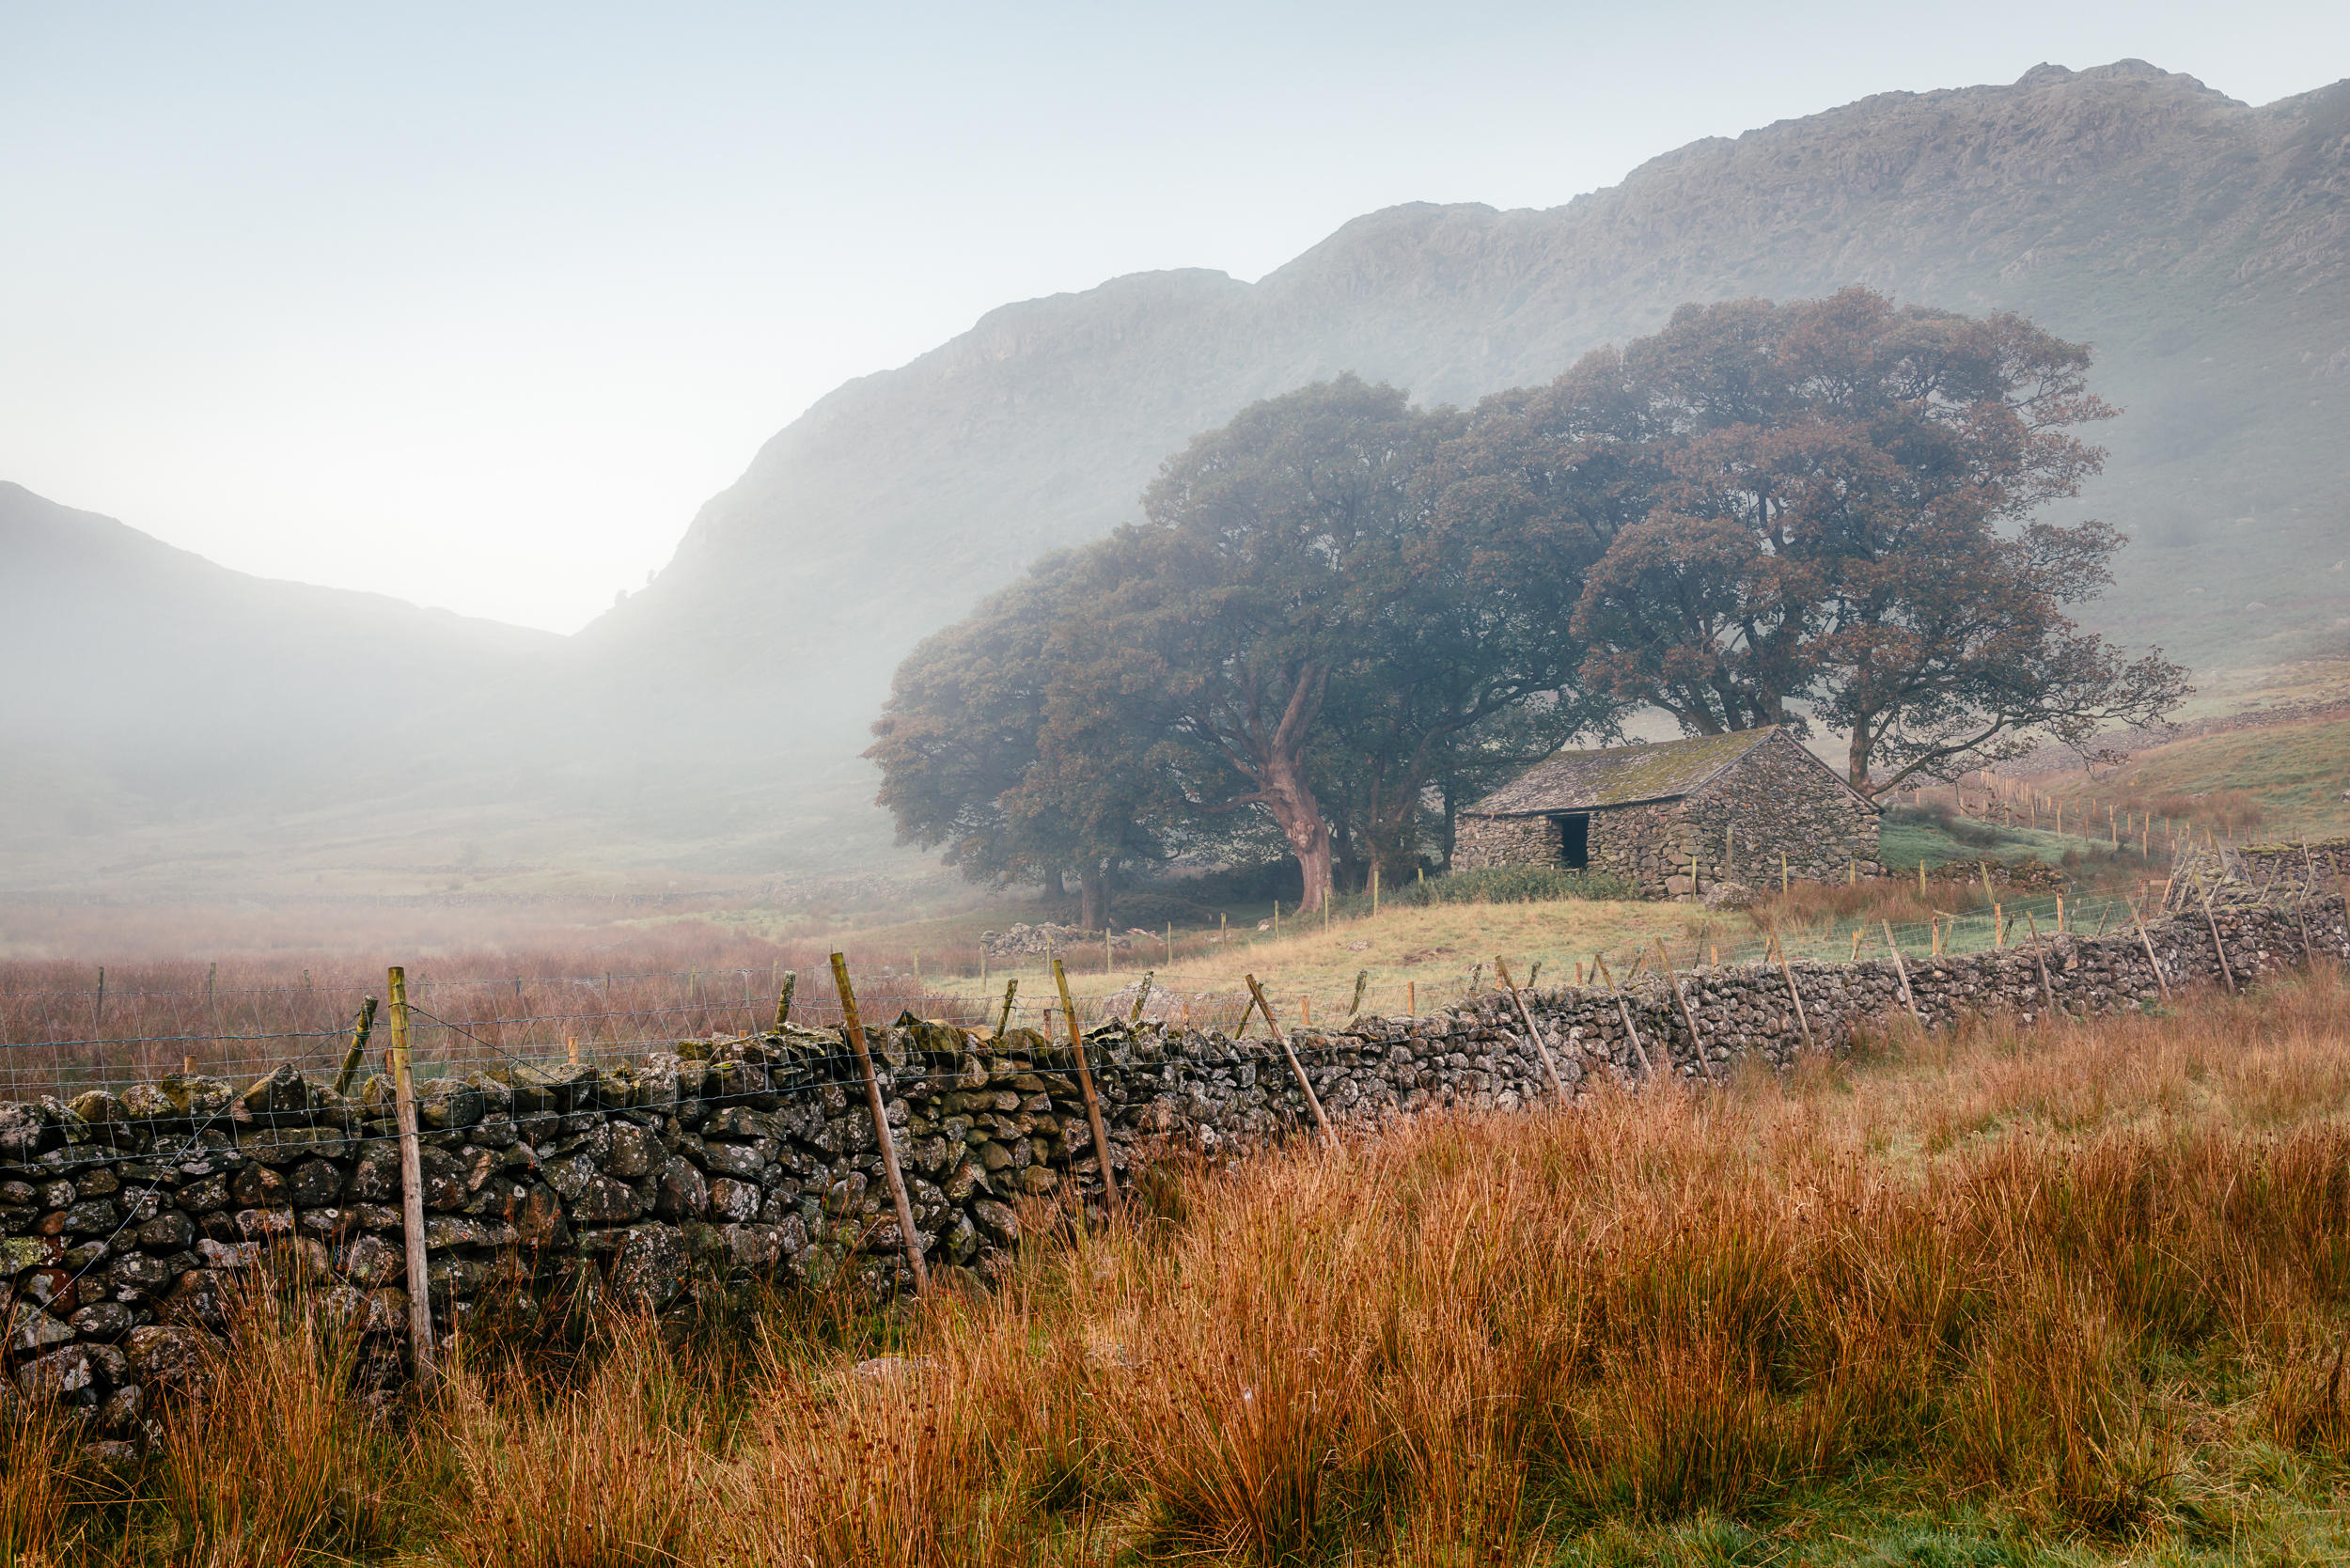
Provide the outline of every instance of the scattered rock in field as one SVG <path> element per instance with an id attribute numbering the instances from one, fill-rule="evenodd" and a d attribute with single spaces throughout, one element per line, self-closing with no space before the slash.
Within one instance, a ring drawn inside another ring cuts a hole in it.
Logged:
<path id="1" fill-rule="evenodd" d="M 1711 910 L 1742 910 L 1750 906 L 1756 898 L 1754 889 L 1747 885 L 1732 881 L 1718 881 L 1709 885 L 1704 892 L 1702 901 L 1705 907 Z"/>
<path id="2" fill-rule="evenodd" d="M 980 941 L 982 951 L 990 958 L 996 960 L 1066 953 L 1073 949 L 1099 949 L 1104 941 L 1104 933 L 1048 922 L 1037 925 L 1016 924 L 1003 932 L 982 932 Z M 1137 939 L 1153 940 L 1157 934 L 1136 929 L 1122 934 L 1112 933 L 1109 940 L 1114 950 L 1131 950 Z"/>

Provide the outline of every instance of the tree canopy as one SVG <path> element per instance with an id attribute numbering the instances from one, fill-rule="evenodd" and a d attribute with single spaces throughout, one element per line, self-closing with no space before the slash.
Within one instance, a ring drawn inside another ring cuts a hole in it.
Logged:
<path id="1" fill-rule="evenodd" d="M 2184 693 L 2183 672 L 2154 652 L 2132 660 L 2066 614 L 2104 586 L 2123 536 L 2098 522 L 2054 525 L 2034 515 L 2099 470 L 2103 454 L 2073 432 L 2112 412 L 2086 389 L 2089 353 L 2010 314 L 1970 319 L 1851 289 L 1819 301 L 1685 306 L 1655 336 L 1586 356 L 1551 384 L 1496 394 L 1469 411 L 1414 409 L 1403 391 L 1345 376 L 1254 405 L 1170 459 L 1143 498 L 1143 519 L 1082 550 L 1057 556 L 918 649 L 902 666 L 871 749 L 902 839 L 936 845 L 977 878 L 1080 877 L 1090 925 L 1121 869 L 1277 829 L 1316 907 L 1339 881 L 1449 852 L 1451 811 L 1504 775 L 1575 738 L 1609 738 L 1626 709 L 1653 705 L 1692 733 L 1815 723 L 1847 737 L 1847 776 L 1871 792 L 1920 774 L 1945 776 L 2052 738 L 2079 745 L 2107 723 L 2157 720 Z"/>

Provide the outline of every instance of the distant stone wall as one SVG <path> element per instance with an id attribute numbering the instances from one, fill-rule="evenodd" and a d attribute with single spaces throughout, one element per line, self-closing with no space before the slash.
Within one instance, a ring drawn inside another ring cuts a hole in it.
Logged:
<path id="1" fill-rule="evenodd" d="M 1847 789 L 1793 739 L 1778 733 L 1749 751 L 1721 777 L 1682 799 L 1591 811 L 1588 843 L 1589 869 L 1619 877 L 1653 898 L 1690 898 L 1725 880 L 1761 886 L 1778 880 L 1783 853 L 1790 879 L 1819 882 L 1879 875 L 1879 813 Z M 1457 827 L 1452 865 L 1455 870 L 1561 865 L 1561 839 L 1555 816 L 1465 817 Z"/>
<path id="2" fill-rule="evenodd" d="M 825 1284 L 850 1270 L 883 1289 L 900 1281 L 899 1242 L 868 1111 L 837 1033 L 794 1030 L 679 1046 L 632 1064 L 428 1081 L 421 1105 L 429 1288 L 442 1332 L 461 1326 L 494 1285 L 592 1286 L 656 1309 L 728 1281 L 760 1277 Z M 241 1091 L 220 1079 L 177 1077 L 74 1100 L 0 1105 L 0 1299 L 10 1377 L 0 1396 L 56 1396 L 83 1409 L 96 1435 L 136 1435 L 150 1386 L 187 1375 L 223 1325 L 224 1298 L 239 1274 L 272 1261 L 310 1277 L 327 1308 L 396 1346 L 408 1302 L 389 1085 L 378 1077 L 351 1098 L 284 1068 Z M 1097 1196 L 1100 1177 L 1068 1050 L 1029 1030 L 987 1042 L 945 1026 L 905 1020 L 870 1034 L 923 1247 L 932 1268 L 979 1267 L 1021 1238 L 1020 1200 Z M 1128 1170 L 1177 1157 L 1230 1158 L 1298 1135 L 1308 1113 L 1281 1056 L 1269 1043 L 1149 1025 L 1092 1030 L 1089 1048 L 1117 1167 Z M 1490 994 L 1430 1016 L 1369 1018 L 1292 1037 L 1330 1117 L 1358 1132 L 1424 1110 L 1521 1108 L 1548 1099 L 1546 1079 L 1506 999 Z M 1911 964 L 1915 999 L 1930 1026 L 1976 1012 L 2110 1011 L 2153 1003 L 2159 988 L 2134 933 Z M 1688 1080 L 1724 1075 L 1746 1058 L 1783 1070 L 1805 1043 L 1777 967 L 1701 968 L 1681 976 L 1701 1039 L 1690 1039 L 1670 989 L 1652 976 L 1627 993 L 1635 1026 L 1654 1071 Z M 1569 987 L 1528 995 L 1571 1094 L 1646 1074 L 1610 993 Z M 2341 898 L 2292 908 L 2229 904 L 2216 916 L 2238 982 L 2301 962 L 2306 949 L 2350 958 Z M 1794 965 L 1815 1044 L 1841 1051 L 1871 1022 L 1905 1012 L 1892 964 Z M 2200 913 L 2154 927 L 2154 942 L 2172 988 L 2217 981 L 2212 936 Z"/>
<path id="3" fill-rule="evenodd" d="M 2251 880 L 2260 885 L 2297 886 L 2313 874 L 2323 880 L 2350 874 L 2350 838 L 2335 838 L 2304 843 L 2245 845 L 2232 852 L 2243 862 Z"/>

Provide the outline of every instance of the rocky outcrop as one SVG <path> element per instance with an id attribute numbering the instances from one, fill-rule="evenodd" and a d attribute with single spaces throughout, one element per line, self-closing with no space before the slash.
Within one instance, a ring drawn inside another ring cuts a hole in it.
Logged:
<path id="1" fill-rule="evenodd" d="M 901 1282 L 900 1240 L 872 1124 L 838 1035 L 798 1029 L 681 1045 L 629 1063 L 427 1080 L 419 1099 L 428 1293 L 440 1332 L 461 1327 L 494 1283 L 547 1291 L 591 1288 L 656 1310 L 730 1279 L 766 1278 L 826 1286 L 848 1273 L 883 1291 Z M 0 1303 L 11 1388 L 75 1404 L 102 1435 L 135 1434 L 148 1389 L 203 1377 L 239 1281 L 268 1266 L 306 1279 L 327 1309 L 387 1345 L 404 1331 L 408 1300 L 390 1086 L 377 1077 L 350 1098 L 288 1066 L 245 1088 L 195 1076 L 0 1105 Z M 869 1034 L 922 1247 L 932 1270 L 979 1269 L 1020 1240 L 1024 1200 L 1093 1200 L 1101 1176 L 1068 1045 L 1023 1029 L 995 1040 L 909 1016 Z M 1568 987 L 1527 995 L 1570 1095 L 1657 1074 L 1710 1081 L 1747 1060 L 1783 1070 L 1808 1046 L 1841 1051 L 1866 1027 L 1908 1008 L 1894 965 L 1795 964 L 1802 1022 L 1776 966 L 1703 968 L 1681 976 L 1695 1038 L 1671 990 L 1653 978 L 1627 992 L 1631 1033 L 1613 993 Z M 1093 1028 L 1087 1048 L 1119 1169 L 1176 1158 L 1230 1159 L 1293 1137 L 1308 1124 L 1305 1098 L 1272 1043 L 1165 1024 Z M 1359 1017 L 1336 1029 L 1294 1031 L 1294 1048 L 1330 1117 L 1363 1133 L 1399 1115 L 1531 1107 L 1550 1099 L 1547 1075 L 1507 999 L 1490 994 L 1425 1017 Z M 2097 1013 L 2143 1008 L 2160 990 L 2136 932 L 1910 964 L 1911 996 L 1929 1026 L 1987 1011 Z M 2228 905 L 2214 917 L 2238 983 L 2320 952 L 2350 957 L 2342 900 Z M 2152 940 L 2172 989 L 2217 978 L 2210 926 L 2200 914 L 2155 926 Z"/>

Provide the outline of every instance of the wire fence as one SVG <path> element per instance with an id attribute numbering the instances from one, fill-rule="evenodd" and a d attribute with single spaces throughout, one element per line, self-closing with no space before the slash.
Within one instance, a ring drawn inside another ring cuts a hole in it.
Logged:
<path id="1" fill-rule="evenodd" d="M 86 986 L 0 988 L 0 1099 L 118 1090 L 176 1075 L 250 1080 L 284 1066 L 332 1079 L 343 1069 L 366 999 L 387 995 L 381 979 L 344 975 L 290 986 L 221 985 L 214 972 L 195 985 L 109 984 L 100 972 Z M 410 972 L 411 1056 L 418 1077 L 458 1076 L 521 1066 L 621 1065 L 686 1042 L 749 1034 L 774 1026 L 787 971 L 770 968 L 445 979 Z M 886 966 L 859 984 L 860 1011 L 869 1023 L 887 1023 L 906 1014 L 970 1027 L 1066 1031 L 1060 1002 L 1042 965 L 988 980 L 937 973 L 930 983 L 901 968 Z M 1497 977 L 1476 964 L 1426 978 L 1386 976 L 1342 994 L 1265 979 L 1284 1024 L 1325 1027 L 1355 1012 L 1415 1013 L 1460 1001 Z M 1963 952 L 2013 941 L 2027 928 L 2104 929 L 2129 917 L 2123 900 L 2074 902 L 2059 915 L 2055 899 L 2004 904 L 1998 912 L 1891 928 L 1909 953 Z M 1237 1027 L 1246 1007 L 1246 948 L 1233 949 L 1230 980 L 1169 980 L 1142 997 L 1152 1016 L 1202 1027 Z M 1070 977 L 1081 1027 L 1132 1014 L 1145 970 Z M 1560 949 L 1511 956 L 1517 981 L 1543 988 L 1597 978 L 1599 955 Z M 1786 932 L 1783 949 L 1794 958 L 1847 962 L 1882 936 L 1856 925 L 1853 933 Z M 1768 961 L 1767 940 L 1666 942 L 1674 967 Z M 838 1027 L 842 1014 L 828 976 L 807 976 L 794 989 L 791 1021 L 814 1028 Z M 1618 978 L 1662 963 L 1655 951 L 1622 945 L 1604 956 Z M 381 1021 L 356 1071 L 359 1080 L 379 1067 L 389 1038 Z M 1008 1009 L 998 986 L 1017 982 Z"/>
<path id="2" fill-rule="evenodd" d="M 99 971 L 87 985 L 72 987 L 0 986 L 0 1098 L 117 1089 L 177 1074 L 240 1079 L 261 1076 L 282 1065 L 332 1078 L 343 1066 L 366 999 L 388 994 L 382 974 L 326 978 L 298 985 L 221 985 L 214 973 L 193 986 L 109 985 Z M 776 968 L 441 979 L 411 969 L 407 981 L 414 1071 L 423 1079 L 522 1065 L 565 1065 L 576 1061 L 617 1065 L 683 1042 L 745 1034 L 774 1025 L 784 970 Z M 961 998 L 925 994 L 905 978 L 885 971 L 861 999 L 868 1021 L 888 1021 L 905 1011 L 949 1019 L 973 1010 Z M 815 1027 L 838 1026 L 840 1010 L 828 983 L 798 988 L 791 1020 Z M 389 1038 L 380 1018 L 359 1075 L 379 1067 Z"/>
<path id="3" fill-rule="evenodd" d="M 1657 906 L 1684 929 L 1616 939 L 1597 951 L 1577 945 L 1576 903 L 1561 902 L 1557 936 L 1515 923 L 1512 952 L 1415 955 L 1346 972 L 1331 952 L 1254 951 L 1277 933 L 1204 932 L 1067 951 L 1068 978 L 1080 1027 L 1137 1015 L 1189 1027 L 1240 1030 L 1251 1006 L 1242 976 L 1256 971 L 1283 1027 L 1333 1028 L 1358 1014 L 1429 1014 L 1492 992 L 1503 979 L 1531 990 L 1637 981 L 1659 971 L 1788 963 L 1841 964 L 1887 957 L 1889 945 L 1912 962 L 2008 948 L 2056 935 L 2127 936 L 2163 904 L 2164 882 L 2086 895 L 2003 890 L 1986 882 L 1978 890 L 1985 905 L 1901 921 L 1859 916 L 1795 923 L 1765 911 L 1770 929 L 1691 906 Z M 118 1090 L 176 1076 L 251 1082 L 284 1065 L 330 1081 L 345 1068 L 365 1000 L 387 996 L 384 970 L 304 971 L 299 984 L 225 981 L 218 966 L 155 966 L 126 974 L 0 966 L 0 1101 Z M 770 965 L 499 976 L 433 974 L 429 964 L 408 968 L 412 1061 L 419 1079 L 634 1063 L 683 1043 L 745 1036 L 774 1027 L 789 970 Z M 924 964 L 919 955 L 853 973 L 865 1022 L 884 1026 L 906 1014 L 984 1030 L 1033 1028 L 1058 1043 L 1069 1027 L 1045 960 Z M 813 1029 L 838 1028 L 842 1013 L 828 973 L 800 969 L 790 1020 Z M 381 1020 L 352 1081 L 381 1069 L 389 1038 Z M 1350 920 L 1292 924 L 1288 934 L 1345 938 Z M 1280 964 L 1309 958 L 1311 972 L 1284 976 Z M 1935 884 L 1921 908 L 1954 886 Z"/>

